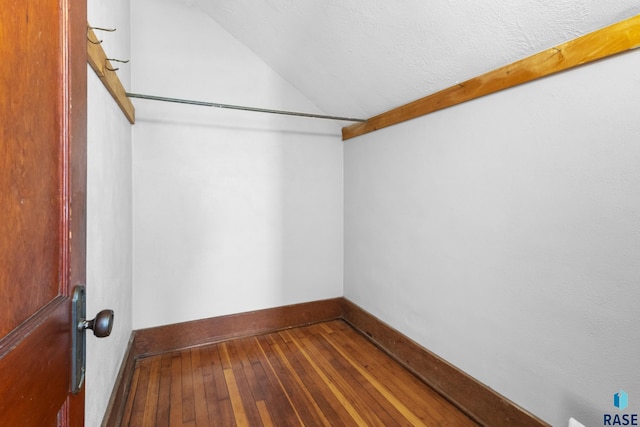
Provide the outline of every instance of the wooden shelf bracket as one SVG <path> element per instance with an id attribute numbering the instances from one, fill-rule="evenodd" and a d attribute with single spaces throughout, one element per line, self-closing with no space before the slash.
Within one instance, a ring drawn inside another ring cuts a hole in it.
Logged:
<path id="1" fill-rule="evenodd" d="M 131 124 L 135 124 L 135 109 L 129 98 L 127 97 L 126 92 L 122 84 L 101 45 L 99 40 L 88 24 L 87 33 L 87 43 L 88 63 L 95 72 Z"/>

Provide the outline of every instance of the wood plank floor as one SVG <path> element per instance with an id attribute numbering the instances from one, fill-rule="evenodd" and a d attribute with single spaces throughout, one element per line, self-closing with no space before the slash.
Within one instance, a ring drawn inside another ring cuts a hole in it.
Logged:
<path id="1" fill-rule="evenodd" d="M 259 336 L 244 338 L 156 356 L 139 360 L 136 365 L 122 425 L 131 427 L 150 426 L 332 426 L 478 426 L 476 424 L 342 321 L 332 321 Z"/>

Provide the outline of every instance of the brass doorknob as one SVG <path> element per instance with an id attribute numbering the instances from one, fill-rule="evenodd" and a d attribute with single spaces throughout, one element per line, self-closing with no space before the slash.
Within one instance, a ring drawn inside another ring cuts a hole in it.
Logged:
<path id="1" fill-rule="evenodd" d="M 114 310 L 106 309 L 99 312 L 94 319 L 90 320 L 86 320 L 82 321 L 80 325 L 83 330 L 90 329 L 92 330 L 95 336 L 101 338 L 109 336 L 112 330 L 114 318 Z"/>

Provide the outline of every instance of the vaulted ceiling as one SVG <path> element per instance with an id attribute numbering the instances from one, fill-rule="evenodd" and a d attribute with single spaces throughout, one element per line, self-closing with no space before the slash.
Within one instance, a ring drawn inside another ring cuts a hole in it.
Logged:
<path id="1" fill-rule="evenodd" d="M 399 1 L 377 0 L 262 0 L 177 0 L 201 9 L 256 54 L 324 111 L 330 114 L 369 117 L 414 100 L 610 24 L 640 13 L 640 0 L 457 0 L 405 0 Z"/>

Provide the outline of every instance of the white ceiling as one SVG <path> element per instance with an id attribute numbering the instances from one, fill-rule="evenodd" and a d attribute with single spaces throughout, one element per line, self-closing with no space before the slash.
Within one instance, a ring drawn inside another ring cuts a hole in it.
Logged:
<path id="1" fill-rule="evenodd" d="M 328 114 L 369 117 L 422 97 L 594 30 L 640 13 L 640 0 L 394 0 L 178 0 L 199 8 L 252 50 L 268 64 Z"/>

